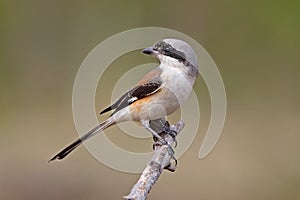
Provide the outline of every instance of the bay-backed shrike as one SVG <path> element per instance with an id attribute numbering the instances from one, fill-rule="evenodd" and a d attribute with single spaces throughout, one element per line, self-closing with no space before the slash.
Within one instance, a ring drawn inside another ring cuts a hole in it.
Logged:
<path id="1" fill-rule="evenodd" d="M 50 161 L 63 159 L 66 156 L 83 142 L 97 133 L 102 131 L 114 124 L 125 121 L 140 121 L 142 125 L 158 139 L 162 139 L 156 132 L 151 129 L 149 124 L 150 120 L 158 119 L 166 116 L 172 113 L 178 109 L 183 101 L 185 101 L 191 93 L 194 82 L 199 73 L 198 70 L 198 62 L 197 57 L 190 45 L 183 41 L 178 39 L 165 39 L 158 42 L 152 47 L 144 48 L 143 53 L 151 55 L 158 59 L 160 61 L 160 65 L 151 71 L 142 78 L 135 87 L 128 91 L 109 107 L 103 110 L 100 115 L 109 111 L 113 111 L 109 118 L 98 125 L 79 138 L 56 155 L 50 159 Z"/>

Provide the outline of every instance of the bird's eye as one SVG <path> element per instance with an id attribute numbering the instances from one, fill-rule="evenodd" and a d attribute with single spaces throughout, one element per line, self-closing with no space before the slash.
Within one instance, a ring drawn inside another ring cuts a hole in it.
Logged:
<path id="1" fill-rule="evenodd" d="M 168 47 L 167 48 L 166 46 L 165 51 L 170 52 L 171 49 Z"/>

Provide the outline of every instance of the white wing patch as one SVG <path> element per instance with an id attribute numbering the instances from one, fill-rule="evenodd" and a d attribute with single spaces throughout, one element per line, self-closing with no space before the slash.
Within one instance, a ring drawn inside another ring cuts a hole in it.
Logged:
<path id="1" fill-rule="evenodd" d="M 135 97 L 133 97 L 128 100 L 128 104 L 130 104 L 137 100 L 139 98 Z"/>

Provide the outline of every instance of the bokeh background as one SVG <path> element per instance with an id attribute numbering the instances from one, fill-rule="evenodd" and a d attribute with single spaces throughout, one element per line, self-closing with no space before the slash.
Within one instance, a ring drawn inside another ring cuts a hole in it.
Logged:
<path id="1" fill-rule="evenodd" d="M 300 64 L 299 60 L 300 44 L 300 5 L 299 1 L 252 1 L 248 0 L 208 1 L 76 1 L 1 0 L 0 5 L 0 138 L 0 199 L 46 199 L 90 199 L 118 199 L 127 194 L 140 175 L 119 172 L 106 167 L 95 159 L 82 147 L 62 162 L 47 163 L 48 159 L 64 146 L 77 137 L 72 115 L 72 89 L 77 70 L 85 57 L 97 44 L 114 34 L 133 28 L 147 26 L 156 26 L 174 29 L 190 36 L 204 46 L 216 63 L 224 79 L 228 101 L 228 110 L 226 123 L 221 138 L 211 154 L 203 160 L 198 160 L 198 152 L 208 125 L 210 114 L 209 95 L 202 79 L 198 79 L 195 90 L 200 100 L 201 119 L 199 132 L 192 146 L 179 161 L 176 173 L 164 172 L 150 194 L 149 199 L 205 199 L 210 200 L 223 199 L 261 200 L 272 199 L 300 199 L 300 147 L 299 143 L 300 115 Z M 99 84 L 95 108 L 99 111 L 110 103 L 111 84 L 131 66 L 156 60 L 134 53 L 119 59 L 110 67 L 105 77 Z M 123 147 L 133 151 L 141 151 L 139 140 L 118 140 L 120 134 L 116 128 L 111 130 L 112 139 Z M 147 144 L 144 150 L 151 150 L 151 139 Z"/>

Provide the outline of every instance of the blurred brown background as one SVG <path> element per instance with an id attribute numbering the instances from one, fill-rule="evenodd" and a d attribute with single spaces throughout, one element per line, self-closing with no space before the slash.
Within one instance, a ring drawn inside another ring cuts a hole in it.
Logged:
<path id="1" fill-rule="evenodd" d="M 200 78 L 195 89 L 199 98 L 204 100 L 200 102 L 202 120 L 198 135 L 192 146 L 179 161 L 178 170 L 174 173 L 165 172 L 151 191 L 149 199 L 205 199 L 210 200 L 223 199 L 261 200 L 270 199 L 299 199 L 300 174 L 299 137 L 300 119 L 299 93 L 300 79 L 299 59 L 300 43 L 300 5 L 299 1 L 237 1 L 112 1 L 71 1 L 5 0 L 0 2 L 0 110 L 0 199 L 74 199 L 118 199 L 127 194 L 139 175 L 119 172 L 106 167 L 93 158 L 84 148 L 80 148 L 72 155 L 62 162 L 47 163 L 48 159 L 77 136 L 72 116 L 72 89 L 77 70 L 85 57 L 97 44 L 114 34 L 136 27 L 155 26 L 170 28 L 184 33 L 197 40 L 210 54 L 216 63 L 223 77 L 227 93 L 228 103 L 227 120 L 221 138 L 211 154 L 201 161 L 197 157 L 209 120 L 209 99 L 204 82 Z M 111 89 L 99 84 L 96 108 L 100 110 L 110 103 L 109 97 L 101 98 L 101 91 Z M 125 61 L 118 64 L 120 69 L 124 64 L 129 70 L 136 58 L 146 62 L 153 59 L 136 54 L 134 59 L 121 58 Z M 134 150 L 135 141 L 124 145 Z"/>

